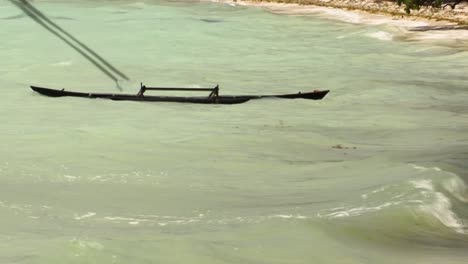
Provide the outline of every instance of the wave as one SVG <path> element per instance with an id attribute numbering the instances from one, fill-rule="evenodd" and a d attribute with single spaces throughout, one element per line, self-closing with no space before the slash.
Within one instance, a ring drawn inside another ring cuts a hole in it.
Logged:
<path id="1" fill-rule="evenodd" d="M 443 183 L 443 187 L 455 197 L 459 201 L 464 203 L 468 203 L 468 190 L 467 186 L 464 182 L 463 180 L 458 177 L 454 177 L 450 179 L 449 179 Z"/>
<path id="2" fill-rule="evenodd" d="M 433 202 L 429 204 L 425 204 L 418 206 L 422 211 L 434 217 L 440 221 L 443 225 L 453 230 L 458 233 L 465 233 L 465 227 L 462 220 L 460 219 L 452 209 L 452 204 L 449 198 L 441 192 L 436 191 L 432 180 L 421 180 L 411 181 L 415 188 L 422 190 L 423 195 L 432 196 Z"/>
<path id="3" fill-rule="evenodd" d="M 422 200 L 403 203 L 392 202 L 384 203 L 379 206 L 371 206 L 348 208 L 343 208 L 339 211 L 322 215 L 321 229 L 336 240 L 348 244 L 357 244 L 359 248 L 365 245 L 384 250 L 400 249 L 409 247 L 413 250 L 428 253 L 427 249 L 435 248 L 441 250 L 447 249 L 451 252 L 460 250 L 468 247 L 468 235 L 466 227 L 460 217 L 455 213 L 447 196 L 440 193 L 434 195 L 434 202 L 427 203 Z M 432 195 L 432 191 L 426 190 Z"/>
<path id="4" fill-rule="evenodd" d="M 468 239 L 468 222 L 462 217 L 465 207 L 455 207 L 462 212 L 457 212 L 454 207 L 454 202 L 460 202 L 464 204 L 468 202 L 467 187 L 463 180 L 453 173 L 444 171 L 437 167 L 428 168 L 421 166 L 410 164 L 416 171 L 425 177 L 406 181 L 402 183 L 380 187 L 361 195 L 361 199 L 353 205 L 346 205 L 320 211 L 317 216 L 327 221 L 343 223 L 348 222 L 364 229 L 368 228 L 362 224 L 371 221 L 376 225 L 386 228 L 381 232 L 388 232 L 392 236 L 397 234 L 392 231 L 399 228 L 402 236 L 410 234 L 414 236 L 438 236 L 450 234 L 455 235 L 461 235 Z"/>

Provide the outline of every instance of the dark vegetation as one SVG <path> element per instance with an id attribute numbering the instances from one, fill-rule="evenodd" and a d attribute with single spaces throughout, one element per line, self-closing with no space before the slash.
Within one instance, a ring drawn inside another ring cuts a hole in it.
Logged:
<path id="1" fill-rule="evenodd" d="M 413 10 L 418 10 L 422 6 L 431 6 L 439 8 L 444 8 L 449 7 L 453 9 L 460 3 L 463 2 L 467 2 L 467 0 L 396 0 L 399 5 L 404 4 L 405 6 L 405 10 L 408 14 Z"/>

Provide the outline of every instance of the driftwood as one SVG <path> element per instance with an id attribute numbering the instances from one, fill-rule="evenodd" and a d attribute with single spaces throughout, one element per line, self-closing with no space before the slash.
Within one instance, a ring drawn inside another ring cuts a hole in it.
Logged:
<path id="1" fill-rule="evenodd" d="M 446 3 L 441 7 L 444 8 L 448 6 L 450 6 L 452 10 L 455 9 L 456 5 L 457 5 L 463 1 L 465 0 L 457 0 L 453 1 L 449 3 Z"/>

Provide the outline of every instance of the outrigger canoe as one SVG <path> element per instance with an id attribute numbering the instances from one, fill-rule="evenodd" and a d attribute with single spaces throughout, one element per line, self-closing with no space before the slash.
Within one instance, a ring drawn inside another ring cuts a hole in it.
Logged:
<path id="1" fill-rule="evenodd" d="M 329 90 L 316 91 L 302 93 L 274 95 L 219 95 L 219 86 L 212 88 L 177 88 L 155 87 L 147 87 L 141 83 L 140 91 L 136 94 L 122 94 L 100 93 L 94 93 L 76 92 L 54 89 L 32 86 L 31 89 L 43 95 L 51 97 L 62 97 L 66 96 L 73 97 L 111 99 L 109 100 L 126 101 L 155 102 L 176 102 L 187 103 L 210 104 L 237 104 L 246 102 L 255 99 L 271 98 L 294 99 L 306 99 L 319 100 L 325 97 Z M 195 96 L 191 97 L 169 96 L 148 96 L 143 94 L 148 90 L 171 91 L 210 91 L 209 96 Z"/>

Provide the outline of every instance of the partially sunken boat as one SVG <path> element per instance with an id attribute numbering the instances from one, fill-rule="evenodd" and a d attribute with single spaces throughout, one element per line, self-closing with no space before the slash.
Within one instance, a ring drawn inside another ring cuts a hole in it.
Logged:
<path id="1" fill-rule="evenodd" d="M 73 97 L 89 98 L 93 99 L 98 98 L 120 101 L 158 102 L 175 102 L 186 103 L 209 104 L 237 104 L 246 102 L 250 100 L 268 98 L 295 99 L 304 99 L 319 100 L 325 97 L 329 90 L 316 90 L 309 92 L 291 94 L 269 95 L 219 95 L 219 87 L 218 85 L 213 88 L 180 88 L 158 87 L 147 87 L 141 83 L 140 91 L 136 94 L 122 94 L 100 93 L 91 93 L 79 92 L 65 91 L 65 89 L 53 89 L 34 86 L 31 86 L 31 89 L 43 95 L 51 97 L 62 97 L 66 96 Z M 207 96 L 192 96 L 188 97 L 176 96 L 148 96 L 144 94 L 147 90 L 168 91 L 208 91 L 211 93 Z"/>

